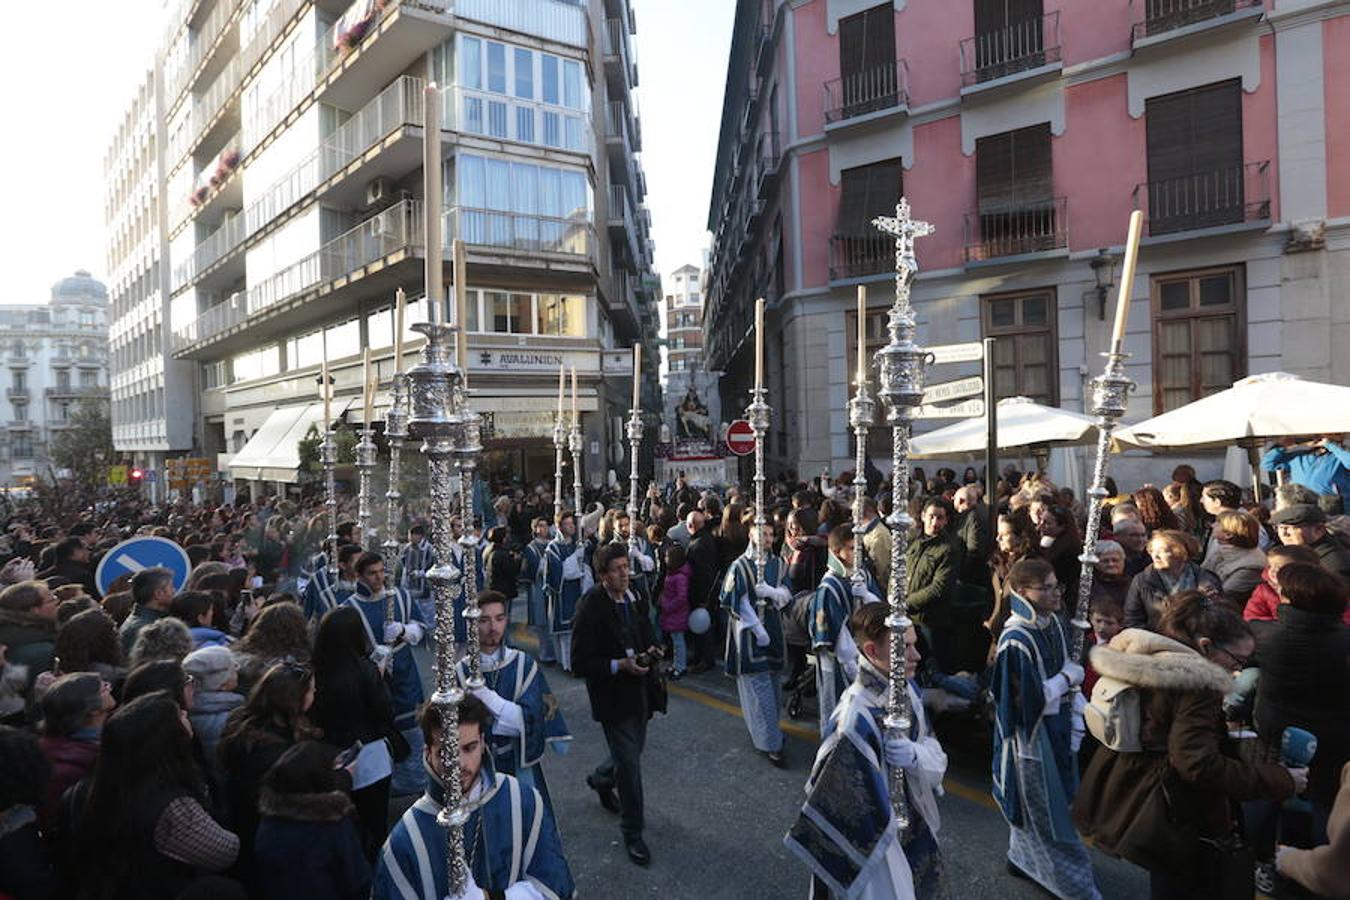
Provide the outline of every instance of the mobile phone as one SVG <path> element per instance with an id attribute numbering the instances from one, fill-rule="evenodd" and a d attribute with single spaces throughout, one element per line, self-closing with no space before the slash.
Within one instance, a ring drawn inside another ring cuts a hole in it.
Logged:
<path id="1" fill-rule="evenodd" d="M 339 753 L 334 762 L 334 768 L 345 768 L 351 764 L 358 756 L 362 749 L 363 745 L 361 741 L 357 740 L 354 744 Z"/>
<path id="2" fill-rule="evenodd" d="M 240 591 L 240 602 L 244 604 L 249 604 L 253 602 L 254 594 L 252 590 L 248 589 L 244 589 Z"/>
<path id="3" fill-rule="evenodd" d="M 51 672 L 53 676 L 59 677 L 61 674 L 61 661 L 60 657 L 53 656 Z"/>

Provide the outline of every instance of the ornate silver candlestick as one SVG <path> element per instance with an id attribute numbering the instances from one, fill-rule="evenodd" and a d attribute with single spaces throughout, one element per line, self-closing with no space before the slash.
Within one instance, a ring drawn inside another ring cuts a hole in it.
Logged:
<path id="1" fill-rule="evenodd" d="M 582 470 L 583 436 L 578 416 L 574 416 L 569 436 L 569 447 L 573 464 L 574 509 L 577 516 L 578 528 L 581 517 L 584 513 L 584 500 Z"/>
<path id="2" fill-rule="evenodd" d="M 916 320 L 910 301 L 911 286 L 919 268 L 914 252 L 914 239 L 934 233 L 931 224 L 911 219 L 908 201 L 901 197 L 894 218 L 882 217 L 873 220 L 874 227 L 895 237 L 896 259 L 895 300 L 888 317 L 889 343 L 878 352 L 880 384 L 879 393 L 887 407 L 892 434 L 892 513 L 888 520 L 893 532 L 890 585 L 888 590 L 890 639 L 889 684 L 885 725 L 893 735 L 908 737 L 912 723 L 909 694 L 904 671 L 904 634 L 912 624 L 907 615 L 908 574 L 906 560 L 907 538 L 914 521 L 908 514 L 909 451 L 914 407 L 921 405 L 926 354 L 915 342 Z M 899 829 L 908 829 L 910 821 L 903 768 L 889 769 L 892 807 Z"/>
<path id="3" fill-rule="evenodd" d="M 563 491 L 563 479 L 564 453 L 567 447 L 567 430 L 560 407 L 553 429 L 553 442 L 555 453 L 554 498 L 553 502 L 555 523 L 564 506 Z"/>
<path id="4" fill-rule="evenodd" d="M 355 466 L 358 472 L 358 503 L 357 524 L 362 546 L 370 550 L 374 547 L 377 530 L 371 526 L 372 510 L 372 477 L 376 462 L 377 448 L 373 439 L 374 433 L 368 422 L 360 433 L 361 439 L 355 447 Z"/>
<path id="5" fill-rule="evenodd" d="M 387 565 L 397 558 L 400 545 L 399 536 L 403 513 L 401 488 L 401 456 L 404 443 L 408 435 L 407 389 L 408 377 L 401 372 L 396 372 L 392 379 L 391 405 L 386 415 L 386 435 L 389 444 L 390 456 L 388 471 L 388 485 L 385 495 L 387 505 L 386 512 L 386 536 L 382 546 Z M 394 599 L 392 594 L 386 604 L 385 622 L 393 621 Z"/>
<path id="6" fill-rule="evenodd" d="M 629 519 L 629 533 L 627 543 L 630 559 L 637 554 L 639 470 L 638 452 L 643 439 L 644 425 L 641 410 L 635 407 L 630 412 L 630 416 L 626 427 L 630 450 L 630 478 L 627 511 Z"/>
<path id="7" fill-rule="evenodd" d="M 477 626 L 480 615 L 477 598 L 478 588 L 476 575 L 478 542 L 474 534 L 473 500 L 477 461 L 482 451 L 481 440 L 481 417 L 469 407 L 462 368 L 451 392 L 455 465 L 459 474 L 460 508 L 462 513 L 463 527 L 460 539 L 462 562 L 461 582 L 465 595 L 465 609 L 468 667 L 467 686 L 471 691 L 483 686 Z"/>
<path id="8" fill-rule="evenodd" d="M 849 402 L 850 423 L 855 435 L 855 475 L 853 481 L 852 521 L 854 544 L 852 584 L 862 590 L 866 590 L 866 577 L 863 561 L 864 536 L 865 530 L 863 520 L 866 485 L 866 446 L 876 406 L 869 394 L 865 371 L 860 365 L 853 398 Z M 860 361 L 864 358 L 865 347 L 860 343 L 858 351 Z"/>
<path id="9" fill-rule="evenodd" d="M 765 401 L 766 389 L 761 386 L 752 390 L 752 402 L 746 407 L 745 416 L 755 435 L 753 488 L 755 505 L 754 518 L 756 538 L 751 545 L 754 549 L 757 585 L 764 582 L 766 561 L 766 536 L 767 520 L 765 512 L 764 490 L 766 478 L 764 460 L 764 446 L 771 419 L 771 408 Z M 767 601 L 757 595 L 756 600 L 757 614 L 763 622 L 767 607 Z"/>
<path id="10" fill-rule="evenodd" d="M 327 541 L 329 549 L 327 556 L 327 569 L 330 583 L 335 589 L 338 575 L 338 564 L 337 505 L 335 471 L 337 459 L 337 450 L 331 423 L 325 422 L 324 436 L 320 446 L 320 452 L 325 481 L 325 504 L 329 526 Z"/>
<path id="11" fill-rule="evenodd" d="M 437 562 L 426 574 L 435 600 L 436 618 L 435 688 L 430 701 L 439 712 L 443 736 L 438 749 L 444 774 L 445 801 L 437 821 L 448 830 L 449 879 L 451 896 L 463 890 L 468 870 L 463 847 L 463 827 L 469 816 L 463 807 L 459 765 L 458 708 L 465 695 L 455 673 L 455 637 L 452 588 L 458 577 L 449 562 L 452 558 L 451 520 L 453 513 L 451 478 L 459 420 L 453 415 L 452 400 L 461 372 L 449 362 L 454 342 L 454 328 L 439 322 L 415 324 L 413 328 L 426 336 L 422 359 L 408 374 L 411 401 L 410 436 L 422 439 L 422 451 L 428 461 L 432 540 Z"/>

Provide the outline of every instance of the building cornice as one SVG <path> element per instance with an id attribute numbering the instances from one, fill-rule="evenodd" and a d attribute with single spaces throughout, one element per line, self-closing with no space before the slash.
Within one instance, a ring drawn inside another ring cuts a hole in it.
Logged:
<path id="1" fill-rule="evenodd" d="M 1278 32 L 1350 14 L 1350 0 L 1305 0 L 1300 4 L 1280 7 L 1267 13 L 1265 18 L 1273 30 Z M 1282 0 L 1287 4 L 1291 0 Z"/>

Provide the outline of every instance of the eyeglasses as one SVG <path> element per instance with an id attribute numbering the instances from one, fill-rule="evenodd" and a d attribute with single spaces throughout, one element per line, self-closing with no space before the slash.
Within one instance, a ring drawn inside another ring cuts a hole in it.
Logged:
<path id="1" fill-rule="evenodd" d="M 1245 656 L 1239 656 L 1228 649 L 1217 645 L 1216 649 L 1220 651 L 1232 661 L 1236 670 L 1247 669 L 1249 662 L 1249 657 Z"/>

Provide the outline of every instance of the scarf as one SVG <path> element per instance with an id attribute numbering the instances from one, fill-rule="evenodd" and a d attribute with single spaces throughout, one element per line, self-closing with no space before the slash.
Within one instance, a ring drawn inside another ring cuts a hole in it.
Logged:
<path id="1" fill-rule="evenodd" d="M 1180 575 L 1174 579 L 1166 572 L 1160 569 L 1155 569 L 1162 580 L 1170 595 L 1189 590 L 1194 590 L 1197 586 L 1196 566 L 1188 562 L 1183 565 Z"/>

